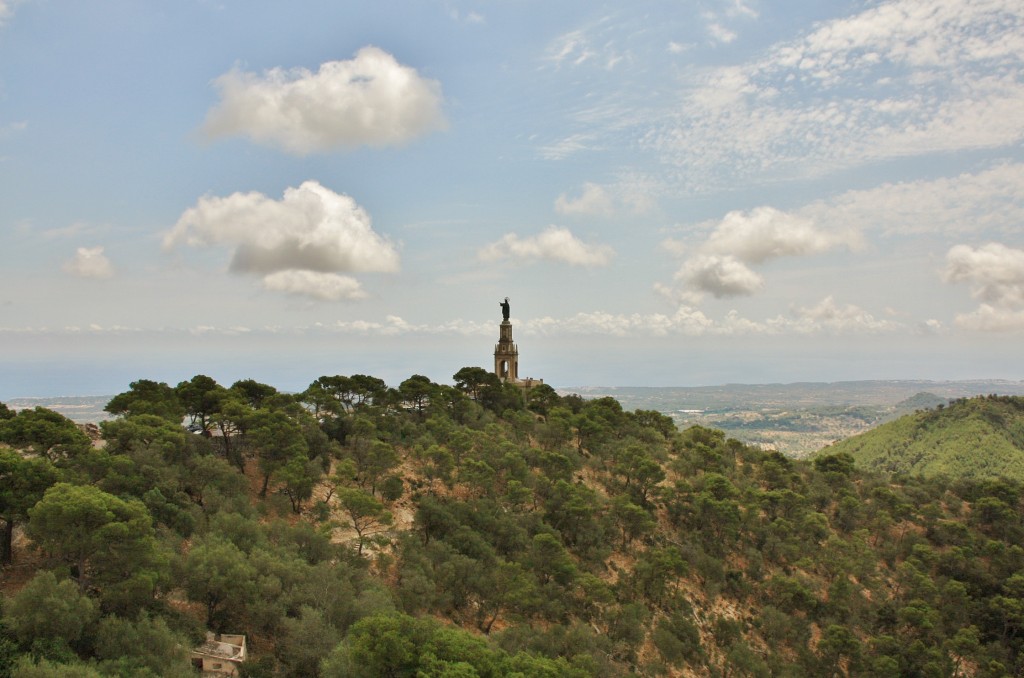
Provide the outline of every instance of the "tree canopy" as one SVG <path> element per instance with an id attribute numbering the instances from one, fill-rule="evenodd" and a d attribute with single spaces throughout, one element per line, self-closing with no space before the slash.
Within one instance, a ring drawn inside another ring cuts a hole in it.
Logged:
<path id="1" fill-rule="evenodd" d="M 369 375 L 324 375 L 298 395 L 247 379 L 226 388 L 201 374 L 175 386 L 140 379 L 110 401 L 101 440 L 93 445 L 74 424 L 49 410 L 0 410 L 0 517 L 6 527 L 3 556 L 17 555 L 4 595 L 0 641 L 0 676 L 187 676 L 187 651 L 209 631 L 246 633 L 252 644 L 242 672 L 249 676 L 723 676 L 998 676 L 1024 673 L 1024 480 L 998 474 L 913 474 L 902 455 L 925 455 L 914 440 L 945 441 L 961 430 L 1004 430 L 1001 441 L 1019 438 L 1016 401 L 986 398 L 919 415 L 886 454 L 896 473 L 869 467 L 856 452 L 837 444 L 807 462 L 743 444 L 707 427 L 678 430 L 663 412 L 624 409 L 615 399 L 559 395 L 554 389 L 497 382 L 483 368 L 462 368 L 450 387 L 416 374 L 392 387 Z M 970 439 L 979 459 L 1003 443 L 984 436 Z"/>

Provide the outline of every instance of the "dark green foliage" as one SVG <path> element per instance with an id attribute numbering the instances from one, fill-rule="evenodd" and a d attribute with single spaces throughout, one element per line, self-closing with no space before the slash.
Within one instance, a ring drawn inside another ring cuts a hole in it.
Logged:
<path id="1" fill-rule="evenodd" d="M 652 640 L 666 661 L 675 666 L 681 666 L 687 663 L 695 663 L 699 661 L 703 653 L 701 646 L 699 631 L 691 619 L 684 615 L 677 613 L 660 620 L 655 627 L 652 636 Z"/>
<path id="2" fill-rule="evenodd" d="M 1024 481 L 1000 477 L 882 475 L 857 465 L 853 453 L 836 446 L 809 463 L 745 446 L 710 428 L 675 429 L 670 418 L 652 411 L 627 412 L 612 398 L 559 397 L 551 388 L 500 384 L 479 367 L 458 371 L 454 388 L 415 375 L 394 389 L 367 375 L 321 377 L 297 398 L 248 379 L 225 389 L 201 374 L 175 388 L 144 381 L 110 402 L 120 417 L 103 425 L 105 447 L 83 445 L 76 428 L 46 412 L 0 410 L 0 431 L 34 441 L 0 453 L 0 516 L 14 531 L 23 524 L 42 568 L 35 578 L 5 599 L 0 644 L 0 675 L 177 676 L 184 652 L 208 630 L 249 633 L 251 655 L 243 670 L 249 676 L 624 676 L 629 675 L 838 676 L 1018 675 L 1024 665 Z M 1018 437 L 1015 400 L 985 398 L 922 414 L 922 436 L 935 442 L 952 414 L 973 426 L 1002 426 Z"/>
<path id="3" fill-rule="evenodd" d="M 174 633 L 162 618 L 152 618 L 145 614 L 134 621 L 113 616 L 105 617 L 96 628 L 95 653 L 100 660 L 119 663 L 120 674 L 126 671 L 131 675 L 140 675 L 147 670 L 154 676 L 188 675 L 189 665 L 187 646 L 188 640 Z"/>
<path id="4" fill-rule="evenodd" d="M 148 380 L 139 380 L 131 383 L 129 391 L 120 394 L 111 399 L 104 409 L 111 414 L 128 416 L 153 415 L 175 424 L 180 424 L 186 412 L 185 407 L 181 402 L 175 389 L 165 383 Z"/>
<path id="5" fill-rule="evenodd" d="M 27 451 L 56 463 L 83 453 L 90 448 L 89 438 L 70 420 L 58 413 L 42 407 L 21 410 L 14 417 L 0 418 L 0 441 L 14 448 Z"/>
<path id="6" fill-rule="evenodd" d="M 351 678 L 388 676 L 415 678 L 419 676 L 477 676 L 481 678 L 496 678 L 506 676 L 569 678 L 581 678 L 592 674 L 561 659 L 554 660 L 523 653 L 511 654 L 489 646 L 485 641 L 462 630 L 443 627 L 433 620 L 393 614 L 368 617 L 354 625 L 345 639 L 323 663 L 322 675 L 326 678 Z"/>
<path id="7" fill-rule="evenodd" d="M 0 563 L 9 564 L 13 561 L 12 542 L 14 528 L 28 519 L 28 511 L 42 498 L 43 494 L 57 480 L 57 470 L 44 458 L 27 458 L 15 451 L 0 449 L 0 516 L 4 521 L 4 527 L 0 540 Z"/>
<path id="8" fill-rule="evenodd" d="M 42 498 L 29 512 L 28 534 L 44 549 L 71 567 L 83 591 L 95 586 L 100 590 L 106 608 L 133 613 L 148 604 L 167 575 L 168 559 L 155 537 L 150 514 L 143 503 L 135 499 L 123 500 L 94 487 L 58 483 L 46 491 Z"/>
<path id="9" fill-rule="evenodd" d="M 60 580 L 51 572 L 43 571 L 38 574 L 16 595 L 7 602 L 4 612 L 5 625 L 24 648 L 31 648 L 33 643 L 40 641 L 64 643 L 69 647 L 81 648 L 93 631 L 92 626 L 100 615 L 97 603 L 81 592 L 76 583 L 68 579 Z"/>

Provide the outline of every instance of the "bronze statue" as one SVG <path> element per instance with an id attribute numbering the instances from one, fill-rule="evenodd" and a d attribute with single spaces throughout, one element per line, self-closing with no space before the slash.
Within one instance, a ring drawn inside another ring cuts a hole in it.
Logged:
<path id="1" fill-rule="evenodd" d="M 499 303 L 502 309 L 503 320 L 508 322 L 510 315 L 510 309 L 509 298 L 505 297 L 504 301 Z"/>

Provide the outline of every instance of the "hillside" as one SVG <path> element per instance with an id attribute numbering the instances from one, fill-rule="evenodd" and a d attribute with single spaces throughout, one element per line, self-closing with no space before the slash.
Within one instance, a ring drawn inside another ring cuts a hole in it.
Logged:
<path id="1" fill-rule="evenodd" d="M 724 431 L 728 436 L 766 450 L 775 450 L 794 458 L 809 457 L 825 446 L 861 433 L 905 414 L 954 399 L 982 394 L 1024 395 L 1024 382 L 1002 380 L 938 381 L 905 380 L 868 380 L 848 382 L 763 384 L 733 384 L 697 387 L 589 387 L 559 390 L 565 394 L 576 392 L 588 398 L 610 396 L 619 401 L 625 409 L 656 410 L 672 418 L 681 429 L 695 424 Z"/>
<path id="2" fill-rule="evenodd" d="M 1024 481 L 1024 398 L 1009 396 L 986 396 L 952 401 L 948 406 L 915 412 L 833 445 L 823 451 L 830 454 L 849 453 L 860 467 L 890 473 L 910 473 L 928 476 L 945 475 L 954 478 L 989 478 L 1004 477 Z"/>
<path id="3" fill-rule="evenodd" d="M 703 426 L 679 431 L 668 417 L 651 410 L 626 411 L 614 398 L 587 399 L 539 387 L 524 395 L 476 367 L 455 374 L 455 388 L 415 375 L 393 388 L 367 375 L 321 377 L 295 396 L 247 379 L 225 388 L 202 374 L 174 386 L 140 379 L 108 403 L 102 445 L 93 445 L 71 421 L 47 409 L 1 410 L 0 489 L 4 575 L 0 654 L 2 676 L 189 677 L 188 651 L 209 631 L 246 634 L 251 655 L 240 668 L 247 678 L 380 676 L 610 678 L 630 676 L 1005 676 L 1024 672 L 1024 485 L 1006 480 L 953 482 L 864 471 L 842 452 L 804 462 L 752 447 Z"/>

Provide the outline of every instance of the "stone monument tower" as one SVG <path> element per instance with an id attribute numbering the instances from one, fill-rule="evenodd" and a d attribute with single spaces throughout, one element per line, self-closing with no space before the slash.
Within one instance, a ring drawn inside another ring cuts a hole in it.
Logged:
<path id="1" fill-rule="evenodd" d="M 510 313 L 509 300 L 507 296 L 501 304 L 503 319 L 500 325 L 499 341 L 495 346 L 494 356 L 495 374 L 503 381 L 518 382 L 518 349 L 512 338 L 512 325 L 509 319 Z"/>

